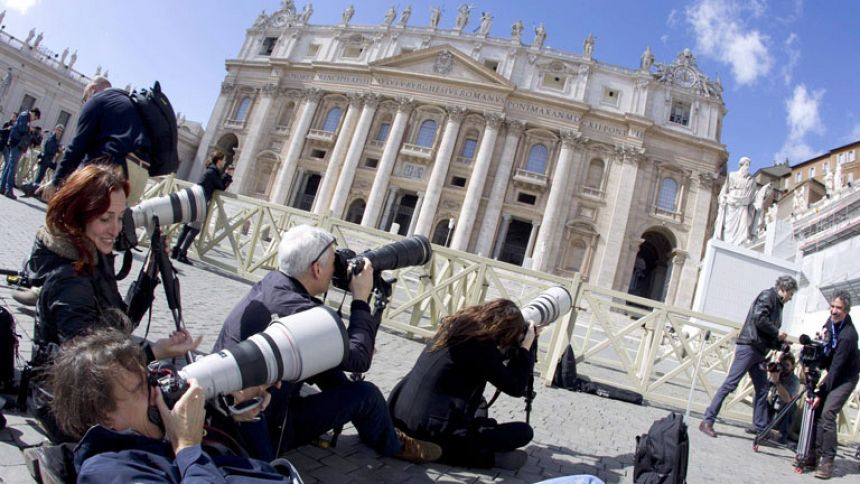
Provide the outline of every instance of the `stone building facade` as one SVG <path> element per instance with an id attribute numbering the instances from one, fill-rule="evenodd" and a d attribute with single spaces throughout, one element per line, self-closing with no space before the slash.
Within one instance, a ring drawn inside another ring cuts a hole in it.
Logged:
<path id="1" fill-rule="evenodd" d="M 719 81 L 711 81 L 699 70 L 689 49 L 668 64 L 657 64 L 647 48 L 635 69 L 597 62 L 593 36 L 586 38 L 582 53 L 570 53 L 542 47 L 548 33 L 540 25 L 529 43 L 524 42 L 522 21 L 511 26 L 511 38 L 488 37 L 492 16 L 485 13 L 474 33 L 467 29 L 469 11 L 463 8 L 447 29 L 438 11 L 428 26 L 409 25 L 410 10 L 386 13 L 381 26 L 351 26 L 351 12 L 345 11 L 340 25 L 310 25 L 311 6 L 299 12 L 289 0 L 275 14 L 258 16 L 236 58 L 226 60 L 227 73 L 199 149 L 192 179 L 202 170 L 202 161 L 216 147 L 227 152 L 237 167 L 232 191 L 385 230 L 428 235 L 434 243 L 566 276 L 578 271 L 595 284 L 689 307 L 704 245 L 711 229 L 715 198 L 728 155 L 719 138 L 725 111 Z"/>

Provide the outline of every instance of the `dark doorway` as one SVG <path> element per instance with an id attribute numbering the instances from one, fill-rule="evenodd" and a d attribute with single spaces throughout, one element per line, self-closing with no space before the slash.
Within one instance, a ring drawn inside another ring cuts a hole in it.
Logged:
<path id="1" fill-rule="evenodd" d="M 526 250 L 533 226 L 531 222 L 526 222 L 514 219 L 511 219 L 508 229 L 506 237 L 499 255 L 499 260 L 505 262 L 522 265 L 526 254 Z"/>
<path id="2" fill-rule="evenodd" d="M 434 231 L 432 239 L 432 243 L 448 247 L 450 243 L 450 239 L 452 234 L 451 227 L 452 225 L 450 219 L 444 219 L 438 223 Z"/>
<path id="3" fill-rule="evenodd" d="M 360 224 L 366 207 L 366 202 L 362 199 L 357 199 L 351 203 L 347 212 L 346 217 L 346 221 L 351 223 Z"/>
<path id="4" fill-rule="evenodd" d="M 321 180 L 321 176 L 317 174 L 312 174 L 308 176 L 304 190 L 303 190 L 296 201 L 295 208 L 308 211 L 311 209 Z"/>
<path id="5" fill-rule="evenodd" d="M 235 150 L 238 146 L 238 139 L 233 133 L 228 133 L 221 137 L 215 146 L 216 149 L 224 153 L 226 164 L 230 165 L 234 163 Z"/>
<path id="6" fill-rule="evenodd" d="M 410 194 L 403 194 L 395 207 L 391 222 L 388 227 L 389 230 L 394 223 L 399 224 L 398 233 L 400 235 L 407 235 L 412 219 L 418 199 L 416 195 Z"/>
<path id="7" fill-rule="evenodd" d="M 666 294 L 671 273 L 671 266 L 670 262 L 673 249 L 673 244 L 661 233 L 650 231 L 643 234 L 644 241 L 639 246 L 629 284 L 628 293 L 634 295 L 660 301 L 665 301 Z"/>

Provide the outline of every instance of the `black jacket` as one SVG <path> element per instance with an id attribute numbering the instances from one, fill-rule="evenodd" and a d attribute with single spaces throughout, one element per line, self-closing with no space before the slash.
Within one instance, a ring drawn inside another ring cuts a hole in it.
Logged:
<path id="1" fill-rule="evenodd" d="M 44 144 L 40 160 L 40 164 L 46 165 L 50 168 L 55 168 L 54 157 L 55 157 L 60 145 L 56 135 L 56 133 L 51 133 Z"/>
<path id="2" fill-rule="evenodd" d="M 207 202 L 211 200 L 213 193 L 217 190 L 223 191 L 227 189 L 232 181 L 232 177 L 229 175 L 220 171 L 215 164 L 210 164 L 206 169 L 200 180 L 199 185 L 203 186 L 204 196 Z"/>
<path id="3" fill-rule="evenodd" d="M 98 262 L 92 271 L 85 270 L 80 274 L 76 273 L 73 264 L 80 259 L 80 254 L 68 239 L 50 233 L 44 227 L 38 231 L 29 263 L 28 269 L 34 281 L 42 284 L 42 290 L 38 300 L 34 344 L 54 343 L 58 345 L 86 331 L 102 320 L 102 316 L 111 310 L 125 311 L 126 307 L 118 290 L 113 265 L 113 256 L 100 254 L 93 245 L 89 247 Z"/>
<path id="4" fill-rule="evenodd" d="M 843 322 L 838 337 L 836 347 L 826 355 L 822 366 L 829 370 L 822 386 L 825 392 L 829 392 L 836 386 L 856 378 L 860 372 L 860 349 L 858 349 L 858 334 L 849 314 Z M 829 318 L 825 326 L 829 330 L 831 323 Z"/>
<path id="5" fill-rule="evenodd" d="M 440 437 L 471 428 L 488 381 L 503 392 L 512 396 L 519 397 L 525 394 L 529 376 L 533 367 L 530 352 L 520 347 L 516 348 L 508 364 L 504 364 L 505 357 L 493 341 L 477 341 L 473 340 L 434 351 L 428 345 L 419 357 L 413 368 L 390 395 L 389 404 L 395 424 L 412 436 L 422 439 L 436 440 Z"/>
<path id="6" fill-rule="evenodd" d="M 771 288 L 761 292 L 750 307 L 747 317 L 737 340 L 738 345 L 750 345 L 764 355 L 769 349 L 777 349 L 781 346 L 778 338 L 780 329 L 783 305 L 775 288 Z"/>

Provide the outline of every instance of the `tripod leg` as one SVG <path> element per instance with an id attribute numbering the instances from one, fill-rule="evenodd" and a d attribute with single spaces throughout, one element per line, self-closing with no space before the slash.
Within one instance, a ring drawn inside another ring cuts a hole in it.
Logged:
<path id="1" fill-rule="evenodd" d="M 805 391 L 802 391 L 794 396 L 790 402 L 786 404 L 768 424 L 763 430 L 756 435 L 753 442 L 753 448 L 757 453 L 758 446 L 766 437 L 775 426 L 778 425 L 793 408 L 795 403 L 804 395 Z"/>
<path id="2" fill-rule="evenodd" d="M 812 400 L 806 399 L 804 407 L 802 424 L 798 441 L 794 465 L 796 473 L 802 473 L 806 467 L 814 467 L 815 461 L 813 454 L 814 424 L 814 415 L 815 411 L 812 407 Z"/>

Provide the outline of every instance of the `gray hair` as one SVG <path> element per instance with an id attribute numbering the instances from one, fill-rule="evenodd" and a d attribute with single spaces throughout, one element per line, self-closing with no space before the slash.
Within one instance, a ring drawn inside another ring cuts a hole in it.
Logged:
<path id="1" fill-rule="evenodd" d="M 778 290 L 796 292 L 798 287 L 796 279 L 790 276 L 781 276 L 777 278 L 775 284 L 775 288 Z"/>
<path id="2" fill-rule="evenodd" d="M 278 256 L 279 270 L 290 277 L 300 277 L 304 275 L 319 255 L 321 265 L 326 266 L 333 261 L 333 257 L 329 255 L 328 251 L 320 256 L 324 249 L 335 241 L 335 237 L 325 230 L 307 225 L 298 225 L 284 233 L 278 248 Z"/>
<path id="3" fill-rule="evenodd" d="M 840 299 L 844 304 L 846 313 L 850 312 L 851 304 L 851 296 L 849 292 L 843 289 L 839 289 L 834 292 L 831 298 L 831 302 L 836 299 Z"/>

